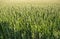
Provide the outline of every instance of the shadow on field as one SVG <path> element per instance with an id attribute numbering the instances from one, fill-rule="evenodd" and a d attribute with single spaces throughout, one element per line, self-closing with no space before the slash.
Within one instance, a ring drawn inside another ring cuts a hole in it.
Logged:
<path id="1" fill-rule="evenodd" d="M 49 35 L 44 32 L 41 33 L 37 31 L 33 33 L 32 31 L 31 33 L 31 26 L 32 25 L 28 24 L 28 28 L 26 23 L 26 29 L 28 30 L 25 30 L 23 29 L 16 32 L 15 33 L 13 29 L 12 31 L 9 27 L 10 27 L 10 23 L 5 21 L 1 21 L 3 22 L 0 22 L 0 39 L 38 39 L 36 38 L 41 39 L 53 39 L 51 38 L 56 39 L 54 35 L 53 34 L 53 30 L 50 31 L 50 34 L 52 35 Z M 34 37 L 32 37 L 32 34 L 34 34 Z M 53 29 L 52 27 L 51 29 Z M 43 33 L 45 34 L 42 34 Z M 40 34 L 40 35 L 39 36 L 39 34 Z M 40 38 L 40 36 L 41 36 L 41 37 Z"/>
<path id="2" fill-rule="evenodd" d="M 13 35 L 14 31 L 9 28 L 10 25 L 9 22 L 3 21 L 1 22 L 0 23 L 0 39 L 10 39 L 8 38 L 13 39 Z"/>

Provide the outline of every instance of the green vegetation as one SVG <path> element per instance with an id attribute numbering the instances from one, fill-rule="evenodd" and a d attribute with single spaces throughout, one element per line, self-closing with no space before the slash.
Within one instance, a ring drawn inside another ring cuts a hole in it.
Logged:
<path id="1" fill-rule="evenodd" d="M 0 39 L 60 39 L 60 7 L 58 3 L 58 5 L 54 4 L 48 5 L 38 5 L 40 4 L 34 5 L 32 4 L 28 5 L 30 4 L 26 5 L 21 5 L 23 4 L 19 5 L 14 5 L 12 4 L 11 6 L 5 5 L 0 6 Z"/>

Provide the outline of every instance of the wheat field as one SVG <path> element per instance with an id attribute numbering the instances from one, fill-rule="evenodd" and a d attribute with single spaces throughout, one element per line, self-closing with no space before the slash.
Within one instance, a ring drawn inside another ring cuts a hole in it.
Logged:
<path id="1" fill-rule="evenodd" d="M 51 1 L 48 2 L 47 0 L 46 1 L 44 0 L 43 2 L 41 1 L 36 2 L 38 1 L 34 0 L 36 1 L 32 0 L 28 1 L 30 0 L 27 0 L 23 1 L 25 0 L 21 0 L 21 3 L 19 0 L 17 1 L 18 0 L 14 1 L 12 0 L 12 2 L 8 0 L 4 1 L 5 0 L 1 0 L 0 3 L 0 39 L 60 39 L 60 4 L 57 0 L 57 3 L 56 1 L 52 2 L 54 1 L 49 2 Z"/>

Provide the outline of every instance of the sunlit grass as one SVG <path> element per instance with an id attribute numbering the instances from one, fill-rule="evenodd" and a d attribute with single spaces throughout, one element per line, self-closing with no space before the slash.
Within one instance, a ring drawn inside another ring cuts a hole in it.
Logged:
<path id="1" fill-rule="evenodd" d="M 56 0 L 54 2 L 51 0 L 41 0 L 43 1 L 39 0 L 7 0 L 9 1 L 5 0 L 6 1 L 3 0 L 1 1 L 0 2 L 0 39 L 60 39 L 60 4 L 56 2 L 58 1 Z"/>

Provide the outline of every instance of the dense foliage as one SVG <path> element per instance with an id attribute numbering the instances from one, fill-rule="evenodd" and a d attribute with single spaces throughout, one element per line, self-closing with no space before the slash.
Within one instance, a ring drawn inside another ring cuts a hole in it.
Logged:
<path id="1" fill-rule="evenodd" d="M 21 6 L 16 6 L 4 7 L 0 7 L 0 39 L 60 39 L 60 7 L 56 6 L 58 5 L 54 6 L 53 6 L 39 7 L 41 6 L 36 7 L 31 5 L 29 6 L 21 7 L 23 6 L 19 7 Z"/>

